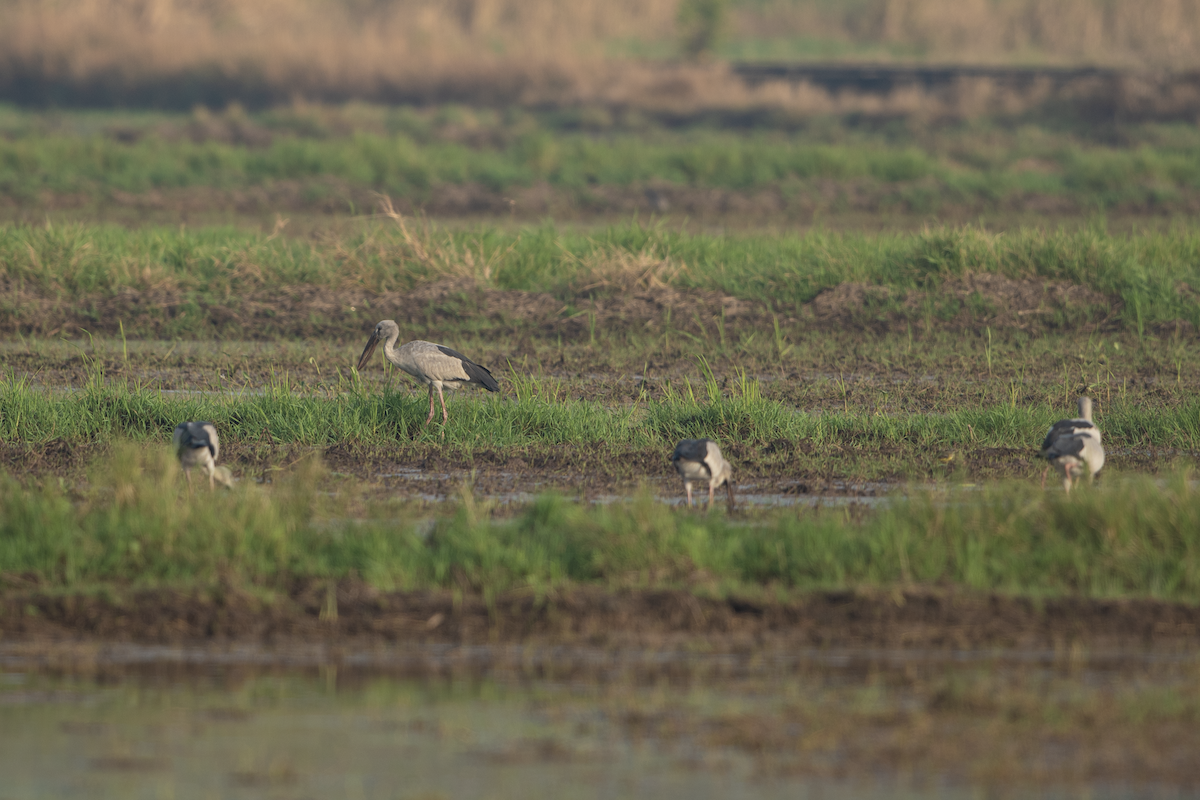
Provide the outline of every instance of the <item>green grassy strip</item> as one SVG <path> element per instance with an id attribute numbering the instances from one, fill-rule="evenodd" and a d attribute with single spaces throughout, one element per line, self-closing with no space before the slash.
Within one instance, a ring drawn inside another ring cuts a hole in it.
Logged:
<path id="1" fill-rule="evenodd" d="M 474 182 L 498 191 L 543 180 L 560 187 L 582 190 L 597 184 L 625 186 L 657 178 L 681 185 L 746 189 L 771 185 L 783 179 L 861 178 L 890 184 L 935 176 L 952 181 L 952 174 L 925 154 L 910 148 L 802 144 L 787 138 L 767 139 L 705 133 L 680 141 L 656 141 L 630 135 L 601 139 L 587 136 L 540 133 L 521 136 L 503 149 L 478 149 L 451 142 L 418 143 L 405 134 L 387 136 L 361 132 L 348 139 L 277 138 L 267 147 L 253 148 L 216 142 L 168 141 L 152 137 L 129 144 L 101 137 L 45 136 L 0 141 L 0 188 L 13 195 L 32 198 L 40 191 L 101 193 L 111 190 L 130 192 L 197 186 L 237 189 L 324 177 L 420 200 L 433 185 Z M 1163 157 L 1149 176 L 1199 184 L 1194 163 L 1188 173 L 1184 159 Z M 1018 179 L 1010 188 L 1031 188 Z"/>
<path id="2" fill-rule="evenodd" d="M 997 406 L 935 414 L 806 413 L 760 396 L 756 384 L 749 381 L 726 397 L 711 383 L 707 395 L 672 390 L 668 398 L 615 409 L 587 402 L 548 400 L 534 389 L 538 379 L 529 378 L 506 397 L 468 394 L 450 399 L 451 415 L 442 440 L 442 426 L 423 427 L 428 407 L 423 394 L 391 390 L 367 394 L 347 384 L 348 392 L 332 397 L 305 396 L 278 384 L 259 395 L 168 396 L 153 390 L 95 381 L 79 392 L 63 393 L 34 388 L 17 378 L 0 381 L 0 440 L 36 444 L 58 439 L 104 443 L 119 439 L 166 442 L 178 421 L 204 419 L 214 422 L 225 441 L 258 441 L 265 435 L 275 442 L 320 446 L 349 442 L 373 445 L 406 442 L 418 437 L 465 449 L 603 442 L 611 446 L 666 447 L 683 438 L 708 436 L 720 441 L 764 444 L 780 439 L 856 447 L 891 445 L 915 448 L 972 446 L 1034 448 L 1050 423 L 1063 416 L 1061 408 Z M 1109 447 L 1157 446 L 1189 450 L 1200 449 L 1200 401 L 1156 409 L 1113 401 L 1098 418 Z"/>
<path id="3" fill-rule="evenodd" d="M 1135 595 L 1200 602 L 1200 492 L 1186 473 L 1161 484 L 1144 478 L 1066 494 L 1018 484 L 902 499 L 856 522 L 838 512 L 773 512 L 747 523 L 669 508 L 644 497 L 609 507 L 587 507 L 544 496 L 513 519 L 494 522 L 471 498 L 422 534 L 412 515 L 392 510 L 389 521 L 338 521 L 330 500 L 314 490 L 316 474 L 309 466 L 271 488 L 243 485 L 231 493 L 186 495 L 174 461 L 163 451 L 147 453 L 126 446 L 105 461 L 88 496 L 74 502 L 49 482 L 41 489 L 26 488 L 6 475 L 0 479 L 0 573 L 32 574 L 51 585 L 193 583 L 233 577 L 259 585 L 278 586 L 289 576 L 336 577 L 353 572 L 385 590 L 469 585 L 486 594 L 531 587 L 540 590 L 567 583 L 597 583 L 611 586 L 692 585 L 700 569 L 708 591 L 753 591 L 755 587 L 811 588 L 945 582 L 979 590 L 1105 597 Z"/>
<path id="4" fill-rule="evenodd" d="M 0 281 L 54 297 L 85 299 L 129 287 L 141 291 L 172 291 L 183 295 L 170 311 L 181 334 L 212 331 L 200 302 L 236 308 L 243 298 L 262 291 L 302 285 L 355 288 L 371 291 L 403 290 L 433 279 L 467 277 L 494 288 L 556 292 L 569 306 L 580 290 L 603 293 L 650 272 L 678 287 L 717 290 L 791 313 L 825 289 L 852 281 L 935 294 L 946 280 L 971 272 L 996 273 L 1016 279 L 1058 280 L 1087 286 L 1124 302 L 1120 318 L 1128 329 L 1142 332 L 1148 324 L 1183 319 L 1200 324 L 1200 230 L 1180 227 L 1170 231 L 1112 235 L 1096 228 L 1069 232 L 1024 231 L 996 234 L 973 228 L 942 228 L 914 234 L 842 234 L 817 231 L 802 235 L 705 235 L 631 224 L 612 227 L 594 234 L 545 226 L 512 232 L 486 227 L 465 231 L 427 230 L 407 239 L 394 224 L 369 224 L 352 237 L 311 242 L 265 236 L 229 228 L 129 230 L 109 225 L 0 226 Z M 0 315 L 19 321 L 22 307 L 0 301 Z M 1110 308 L 1081 308 L 1071 313 L 1108 315 Z M 116 321 L 98 314 L 97 326 L 113 327 Z M 373 321 L 378 312 L 362 308 L 357 313 Z M 144 313 L 167 315 L 151 305 Z"/>
<path id="5" fill-rule="evenodd" d="M 495 123 L 492 136 L 476 137 L 487 143 L 470 146 L 438 136 L 439 127 L 415 114 L 383 115 L 371 127 L 341 136 L 311 130 L 311 122 L 263 116 L 265 144 L 247 146 L 212 140 L 197 142 L 177 132 L 164 138 L 148 127 L 132 142 L 99 135 L 81 123 L 77 134 L 48 131 L 37 120 L 9 121 L 10 135 L 0 139 L 0 192 L 33 202 L 44 192 L 103 197 L 115 191 L 133 193 L 191 187 L 237 190 L 287 183 L 303 185 L 310 201 L 343 194 L 347 186 L 422 201 L 439 185 L 476 183 L 498 193 L 540 182 L 578 194 L 583 201 L 596 186 L 626 187 L 654 183 L 751 191 L 777 187 L 792 196 L 807 194 L 820 197 L 816 181 L 853 182 L 858 190 L 876 191 L 896 206 L 926 211 L 966 202 L 988 205 L 1034 193 L 1071 197 L 1084 207 L 1100 209 L 1121 204 L 1171 203 L 1200 188 L 1200 141 L 1192 130 L 1180 127 L 1163 136 L 1140 130 L 1131 138 L 1146 142 L 1140 147 L 1118 148 L 1090 145 L 1062 136 L 1016 138 L 988 154 L 989 131 L 972 131 L 956 139 L 945 135 L 932 142 L 844 134 L 840 143 L 822 141 L 820 133 L 801 137 L 787 133 L 747 135 L 713 130 L 610 132 L 603 136 L 550 130 L 529 118 L 523 125 Z M 1033 158 L 1040 165 L 1032 170 L 1022 161 Z M 992 131 L 991 139 L 1012 138 Z"/>

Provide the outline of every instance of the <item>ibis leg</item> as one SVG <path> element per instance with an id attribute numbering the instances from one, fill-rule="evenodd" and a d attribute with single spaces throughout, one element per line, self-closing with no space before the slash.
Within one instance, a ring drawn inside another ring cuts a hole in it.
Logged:
<path id="1" fill-rule="evenodd" d="M 690 482 L 685 481 L 685 489 L 688 507 L 691 507 L 693 504 L 692 489 Z"/>
<path id="2" fill-rule="evenodd" d="M 1050 465 L 1047 465 L 1042 474 L 1041 481 L 1041 488 L 1045 490 L 1045 485 L 1047 476 L 1050 469 Z"/>
<path id="3" fill-rule="evenodd" d="M 714 501 L 714 496 L 715 490 L 714 486 L 710 482 L 709 488 L 707 509 L 711 509 Z"/>

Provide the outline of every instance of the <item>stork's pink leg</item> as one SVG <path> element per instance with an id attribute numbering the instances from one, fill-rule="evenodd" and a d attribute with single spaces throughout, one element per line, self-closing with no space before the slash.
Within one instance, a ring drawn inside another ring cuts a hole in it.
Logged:
<path id="1" fill-rule="evenodd" d="M 448 415 L 441 386 L 439 384 L 437 387 L 438 396 L 441 406 L 443 413 L 443 424 L 445 425 L 448 421 Z"/>
<path id="2" fill-rule="evenodd" d="M 425 424 L 428 424 L 433 418 L 435 406 L 434 405 L 434 386 L 431 382 L 429 385 L 429 412 Z"/>
<path id="3" fill-rule="evenodd" d="M 689 508 L 693 505 L 692 488 L 690 482 L 685 482 L 685 489 L 687 500 L 687 504 Z"/>
<path id="4" fill-rule="evenodd" d="M 709 489 L 708 502 L 708 508 L 711 508 L 714 500 L 714 486 L 710 483 Z"/>

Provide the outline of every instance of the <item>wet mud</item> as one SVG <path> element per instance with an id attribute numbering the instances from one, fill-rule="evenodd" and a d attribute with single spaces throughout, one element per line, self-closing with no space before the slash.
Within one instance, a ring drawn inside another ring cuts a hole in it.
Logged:
<path id="1" fill-rule="evenodd" d="M 5 574 L 0 602 L 0 636 L 4 642 L 134 642 L 146 644 L 323 643 L 361 648 L 379 644 L 455 645 L 546 644 L 629 650 L 676 648 L 747 655 L 791 648 L 860 647 L 956 650 L 1012 649 L 1048 651 L 1200 652 L 1200 607 L 1145 599 L 1028 598 L 931 587 L 813 592 L 786 601 L 764 597 L 704 597 L 687 590 L 612 590 L 584 588 L 508 593 L 490 599 L 468 591 L 385 592 L 352 577 L 333 582 L 314 579 L 296 580 L 268 599 L 225 584 L 197 590 L 143 589 L 93 595 L 40 591 L 35 578 Z"/>
<path id="2" fill-rule="evenodd" d="M 229 441 L 222 445 L 221 459 L 239 479 L 271 484 L 306 459 L 318 457 L 324 468 L 318 481 L 323 490 L 365 500 L 372 498 L 437 503 L 458 500 L 465 494 L 502 503 L 496 512 L 502 515 L 543 493 L 554 492 L 584 502 L 625 500 L 644 490 L 675 503 L 684 500 L 682 485 L 668 458 L 669 452 L 660 448 L 631 448 L 598 443 L 562 444 L 495 450 L 455 451 L 428 442 L 379 446 L 340 444 L 324 447 Z M 760 446 L 729 441 L 722 450 L 734 466 L 740 510 L 760 506 L 818 505 L 856 500 L 873 505 L 900 489 L 1018 477 L 1033 478 L 1042 471 L 1031 450 L 1017 448 L 977 448 L 958 452 L 952 464 L 944 464 L 937 452 L 926 452 L 914 462 L 911 450 L 878 442 L 857 449 L 852 459 L 844 460 L 834 448 L 814 446 L 811 442 L 781 440 Z M 9 472 L 36 481 L 54 478 L 83 482 L 109 449 L 107 445 L 56 440 L 43 444 L 0 443 L 0 465 Z M 1152 471 L 1174 463 L 1148 451 L 1116 457 Z M 726 503 L 722 493 L 716 503 Z"/>

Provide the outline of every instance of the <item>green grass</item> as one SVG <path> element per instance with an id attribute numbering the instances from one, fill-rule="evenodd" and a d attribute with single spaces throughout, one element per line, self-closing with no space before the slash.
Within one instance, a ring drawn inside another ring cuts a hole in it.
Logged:
<path id="1" fill-rule="evenodd" d="M 207 336 L 217 333 L 268 336 L 299 323 L 254 313 L 253 330 L 223 330 L 211 314 L 216 305 L 236 316 L 247 301 L 284 288 L 303 286 L 372 293 L 409 289 L 432 280 L 463 279 L 485 288 L 551 292 L 564 302 L 563 316 L 573 315 L 580 300 L 635 289 L 646 276 L 680 288 L 714 290 L 761 303 L 782 314 L 795 315 L 822 290 L 850 281 L 886 286 L 899 292 L 863 311 L 867 314 L 953 315 L 960 307 L 938 294 L 945 282 L 969 273 L 994 273 L 1017 279 L 1061 281 L 1085 286 L 1123 303 L 1117 322 L 1140 335 L 1149 325 L 1180 320 L 1200 325 L 1200 232 L 1180 225 L 1168 231 L 1110 234 L 1101 225 L 1074 231 L 993 233 L 974 227 L 937 228 L 911 234 L 811 233 L 770 235 L 712 235 L 632 223 L 590 232 L 545 225 L 514 230 L 482 226 L 459 230 L 365 222 L 357 232 L 308 240 L 276 238 L 230 228 L 145 228 L 133 230 L 108 225 L 0 226 L 0 282 L 40 297 L 69 302 L 72 312 L 93 318 L 92 332 L 117 332 L 119 320 L 103 310 L 104 300 L 126 288 L 171 300 L 169 307 L 144 302 L 125 334 Z M 1105 302 L 1064 309 L 1043 321 L 1066 327 L 1111 316 L 1114 309 Z M 15 294 L 0 304 L 0 325 L 9 330 L 32 329 L 38 316 Z M 328 328 L 353 328 L 355 336 L 380 314 L 373 309 L 339 310 L 337 318 L 319 321 Z M 905 291 L 928 296 L 918 310 L 903 307 Z"/>
<path id="2" fill-rule="evenodd" d="M 208 142 L 145 140 L 132 145 L 102 138 L 50 137 L 0 143 L 0 189 L 17 197 L 34 199 L 40 191 L 99 194 L 113 191 L 134 192 L 198 186 L 231 189 L 267 186 L 280 181 L 312 181 L 320 178 L 423 201 L 436 185 L 476 183 L 498 192 L 543 181 L 564 189 L 583 190 L 591 186 L 631 186 L 658 179 L 676 185 L 738 189 L 766 188 L 786 179 L 858 179 L 887 184 L 934 178 L 951 182 L 950 172 L 916 149 L 797 144 L 791 141 L 704 134 L 689 142 L 644 140 L 633 136 L 598 140 L 585 136 L 545 134 L 521 136 L 504 149 L 482 150 L 459 144 L 432 142 L 422 145 L 406 135 L 384 136 L 364 133 L 345 140 L 281 138 L 262 149 Z M 1139 162 L 1135 171 L 1187 182 L 1192 176 L 1173 162 L 1164 168 Z M 1128 184 L 1112 183 L 1111 188 L 1129 191 Z"/>
<path id="3" fill-rule="evenodd" d="M 704 123 L 668 128 L 594 108 L 532 114 L 450 106 L 427 110 L 350 105 L 343 107 L 285 107 L 250 115 L 235 108 L 221 115 L 109 112 L 33 113 L 0 108 L 0 192 L 36 207 L 44 193 L 104 200 L 116 194 L 198 188 L 232 191 L 289 186 L 311 206 L 337 202 L 349 212 L 371 190 L 424 204 L 438 186 L 477 185 L 500 195 L 542 182 L 585 208 L 605 203 L 597 188 L 657 185 L 745 191 L 777 190 L 786 201 L 835 213 L 856 195 L 872 197 L 872 208 L 919 213 L 950 211 L 965 204 L 983 210 L 1017 206 L 1029 195 L 1066 198 L 1083 212 L 1121 207 L 1187 210 L 1200 185 L 1200 135 L 1192 125 L 1133 124 L 1120 131 L 988 124 L 851 126 L 827 119 L 806 120 L 759 115 L 752 132 Z M 830 183 L 842 188 L 830 199 Z"/>
<path id="4" fill-rule="evenodd" d="M 507 396 L 467 394 L 450 400 L 453 412 L 447 425 L 423 427 L 428 406 L 423 392 L 364 391 L 349 379 L 342 384 L 345 393 L 324 397 L 292 392 L 285 384 L 277 384 L 258 394 L 170 396 L 152 389 L 105 382 L 99 376 L 80 391 L 64 392 L 36 388 L 14 375 L 0 382 L 0 439 L 11 443 L 42 444 L 56 440 L 105 444 L 120 439 L 167 442 L 177 421 L 200 418 L 215 422 L 225 442 L 255 442 L 265 435 L 273 442 L 319 447 L 342 443 L 380 445 L 426 440 L 462 450 L 600 443 L 611 447 L 668 448 L 681 438 L 710 436 L 718 440 L 761 445 L 780 440 L 809 442 L 816 447 L 891 445 L 914 451 L 967 446 L 1033 448 L 1050 423 L 1063 417 L 1062 409 L 1048 405 L 964 407 L 937 414 L 807 413 L 762 397 L 757 383 L 748 379 L 725 394 L 714 381 L 694 387 L 689 380 L 668 386 L 664 400 L 642 400 L 624 408 L 558 397 L 549 382 L 517 375 Z M 1113 400 L 1098 417 L 1110 447 L 1170 447 L 1189 452 L 1200 449 L 1200 404 L 1194 400 L 1155 408 Z"/>
<path id="5" fill-rule="evenodd" d="M 95 479 L 83 496 L 70 497 L 51 480 L 38 489 L 0 477 L 0 572 L 34 576 L 51 586 L 197 584 L 223 577 L 272 588 L 295 576 L 335 577 L 355 573 L 381 588 L 467 587 L 489 595 L 510 590 L 590 583 L 608 586 L 693 586 L 699 570 L 705 591 L 750 591 L 947 582 L 968 588 L 1040 595 L 1141 596 L 1200 602 L 1200 492 L 1189 474 L 1179 474 L 1164 483 L 1142 478 L 1073 493 L 1043 492 L 1027 484 L 1000 485 L 979 491 L 917 494 L 854 520 L 840 511 L 774 512 L 743 520 L 679 511 L 644 497 L 607 507 L 587 507 L 544 496 L 510 519 L 491 520 L 488 507 L 464 492 L 464 499 L 430 529 L 403 509 L 352 523 L 338 517 L 337 500 L 314 490 L 317 467 L 303 464 L 290 479 L 265 487 L 243 484 L 231 493 L 186 495 L 174 461 L 165 451 L 121 447 L 95 469 Z"/>

